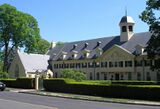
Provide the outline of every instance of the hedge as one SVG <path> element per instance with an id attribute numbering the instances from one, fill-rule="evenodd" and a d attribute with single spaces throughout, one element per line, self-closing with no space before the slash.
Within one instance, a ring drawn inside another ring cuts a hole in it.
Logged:
<path id="1" fill-rule="evenodd" d="M 160 86 L 146 85 L 140 86 L 142 85 L 115 85 L 117 84 L 111 85 L 105 85 L 85 84 L 81 84 L 81 82 L 75 84 L 74 82 L 72 83 L 73 82 L 68 83 L 65 79 L 54 79 L 48 80 L 50 79 L 45 79 L 43 83 L 44 83 L 44 87 L 46 91 L 57 92 L 67 93 L 80 94 L 86 95 L 99 96 L 106 97 L 123 98 L 133 99 L 152 100 L 156 100 L 160 101 Z"/>
<path id="2" fill-rule="evenodd" d="M 0 81 L 1 81 L 6 84 L 7 87 L 20 88 L 29 89 L 33 89 L 35 84 L 34 81 L 34 79 L 32 78 L 18 78 L 16 79 L 1 79 Z"/>
<path id="3" fill-rule="evenodd" d="M 156 85 L 158 83 L 155 81 L 127 81 L 123 80 L 125 81 L 111 81 L 111 84 L 120 84 L 123 85 L 121 84 L 126 85 Z"/>

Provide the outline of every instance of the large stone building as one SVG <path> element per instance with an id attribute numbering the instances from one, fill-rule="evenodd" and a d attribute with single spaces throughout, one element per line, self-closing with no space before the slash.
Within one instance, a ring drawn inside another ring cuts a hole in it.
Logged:
<path id="1" fill-rule="evenodd" d="M 60 77 L 61 70 L 66 69 L 74 69 L 79 70 L 83 72 L 87 75 L 87 79 L 94 80 L 147 80 L 147 81 L 151 80 L 160 81 L 160 72 L 152 71 L 150 69 L 150 65 L 156 63 L 147 58 L 147 54 L 144 50 L 152 34 L 148 32 L 138 33 L 134 33 L 134 25 L 135 23 L 131 16 L 125 16 L 121 18 L 119 25 L 120 27 L 120 35 L 111 37 L 105 37 L 96 39 L 79 41 L 61 44 L 56 45 L 56 43 L 52 43 L 52 47 L 48 50 L 47 55 L 29 54 L 18 53 L 11 65 L 10 69 L 10 73 L 11 77 L 23 77 L 21 76 L 30 77 L 35 77 L 36 70 L 41 69 L 45 69 L 50 68 L 53 73 L 53 77 Z M 16 73 L 20 71 L 22 73 Z"/>
<path id="2" fill-rule="evenodd" d="M 150 65 L 155 63 L 147 58 L 147 54 L 144 50 L 151 36 L 151 33 L 147 32 L 139 33 L 134 33 L 134 25 L 135 23 L 131 16 L 125 16 L 123 17 L 122 17 L 119 24 L 120 28 L 120 35 L 111 37 L 107 37 L 89 40 L 78 41 L 74 42 L 66 43 L 62 45 L 57 45 L 54 43 L 52 43 L 52 49 L 51 47 L 47 55 L 51 55 L 50 56 L 49 62 L 51 66 L 51 70 L 54 72 L 54 77 L 60 77 L 60 74 L 61 70 L 70 68 L 82 71 L 86 74 L 88 79 L 92 80 L 157 80 L 155 81 L 160 80 L 160 73 L 155 71 L 154 72 L 150 70 Z"/>

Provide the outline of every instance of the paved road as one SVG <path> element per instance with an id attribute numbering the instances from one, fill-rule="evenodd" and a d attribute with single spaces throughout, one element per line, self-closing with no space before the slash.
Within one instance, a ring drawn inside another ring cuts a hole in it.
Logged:
<path id="1" fill-rule="evenodd" d="M 15 101 L 11 100 L 6 100 L 0 99 L 0 109 L 58 109 L 56 108 L 45 106 L 32 104 L 20 102 Z"/>
<path id="2" fill-rule="evenodd" d="M 13 101 L 26 103 L 29 104 L 45 106 L 50 107 L 57 107 L 59 109 L 160 109 L 160 107 L 152 106 L 133 105 L 124 104 L 112 103 L 99 102 L 91 101 L 76 100 L 63 98 L 51 97 L 42 96 L 36 95 L 25 94 L 13 92 L 7 92 L 3 91 L 5 92 L 0 92 L 0 99 Z M 8 109 L 7 107 L 6 109 Z"/>

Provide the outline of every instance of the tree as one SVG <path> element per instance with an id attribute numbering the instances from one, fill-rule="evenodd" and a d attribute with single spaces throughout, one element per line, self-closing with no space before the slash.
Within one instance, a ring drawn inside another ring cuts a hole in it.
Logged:
<path id="1" fill-rule="evenodd" d="M 151 66 L 151 69 L 154 70 L 159 70 L 160 72 L 160 57 L 159 59 L 160 55 L 160 0 L 147 0 L 146 5 L 147 5 L 145 10 L 141 13 L 140 17 L 142 21 L 146 22 L 149 26 L 149 30 L 151 33 L 152 34 L 150 39 L 147 44 L 148 44 L 145 50 L 146 50 L 149 59 L 155 60 L 155 64 Z"/>
<path id="2" fill-rule="evenodd" d="M 66 78 L 73 79 L 77 81 L 85 80 L 86 78 L 86 76 L 83 72 L 71 69 L 65 69 L 61 71 L 61 76 L 62 78 Z"/>
<path id="3" fill-rule="evenodd" d="M 0 51 L 4 50 L 4 56 L 3 63 L 4 61 L 3 71 L 7 71 L 8 67 L 8 61 L 7 63 L 8 57 L 11 51 L 15 48 L 21 47 L 25 48 L 26 52 L 30 52 L 36 45 L 36 41 L 40 38 L 38 25 L 36 19 L 30 15 L 19 11 L 14 7 L 8 4 L 2 4 L 4 5 L 0 5 Z"/>
<path id="4" fill-rule="evenodd" d="M 35 47 L 30 49 L 30 53 L 44 54 L 47 52 L 50 46 L 50 44 L 47 40 L 43 39 L 38 39 L 36 43 L 35 42 Z M 26 51 L 28 51 L 28 48 L 26 48 Z"/>

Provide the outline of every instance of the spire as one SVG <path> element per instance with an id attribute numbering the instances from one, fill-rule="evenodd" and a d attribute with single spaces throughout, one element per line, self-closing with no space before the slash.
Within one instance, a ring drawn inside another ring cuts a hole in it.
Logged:
<path id="1" fill-rule="evenodd" d="M 125 8 L 125 16 L 127 16 L 127 5 Z"/>

